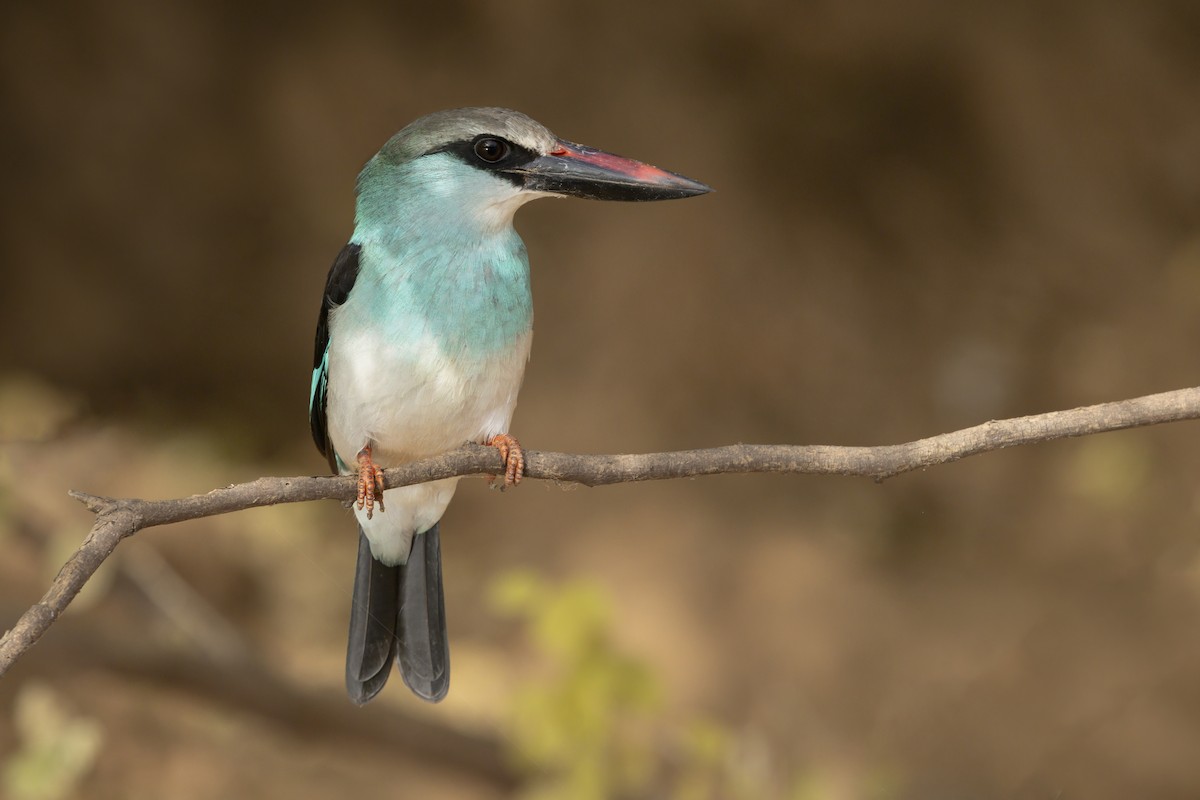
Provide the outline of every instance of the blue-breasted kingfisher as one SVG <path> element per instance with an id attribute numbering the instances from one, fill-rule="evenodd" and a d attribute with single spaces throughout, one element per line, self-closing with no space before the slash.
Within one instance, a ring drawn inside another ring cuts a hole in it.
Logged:
<path id="1" fill-rule="evenodd" d="M 531 345 L 533 316 L 527 250 L 512 226 L 514 214 L 524 203 L 540 197 L 571 196 L 603 200 L 642 201 L 682 198 L 711 191 L 706 185 L 649 165 L 560 139 L 526 115 L 502 108 L 463 108 L 434 113 L 416 120 L 393 136 L 362 170 L 357 180 L 355 228 L 329 272 L 318 320 L 310 401 L 311 434 L 335 473 L 357 476 L 356 513 L 359 541 L 345 673 L 348 695 L 358 705 L 371 700 L 386 684 L 395 660 L 404 681 L 418 697 L 437 703 L 449 688 L 449 658 L 438 524 L 455 491 L 458 478 L 384 490 L 382 470 L 449 451 L 469 442 L 497 446 L 503 461 L 505 486 L 520 481 L 524 455 L 509 430 Z"/>

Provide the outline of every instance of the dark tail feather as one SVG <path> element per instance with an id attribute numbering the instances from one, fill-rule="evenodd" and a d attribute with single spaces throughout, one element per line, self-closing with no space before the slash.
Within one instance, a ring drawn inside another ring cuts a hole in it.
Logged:
<path id="1" fill-rule="evenodd" d="M 449 687 L 449 655 L 440 554 L 439 524 L 435 524 L 430 530 L 415 536 L 407 563 L 400 568 L 400 604 L 398 629 L 399 647 L 398 662 L 403 680 L 416 695 L 433 703 L 444 699 Z"/>
<path id="2" fill-rule="evenodd" d="M 383 687 L 389 678 L 392 660 L 396 653 L 400 597 L 401 566 L 390 567 L 373 558 L 368 540 L 361 529 L 352 604 L 346 666 L 346 685 L 350 700 L 360 705 L 370 701 Z"/>

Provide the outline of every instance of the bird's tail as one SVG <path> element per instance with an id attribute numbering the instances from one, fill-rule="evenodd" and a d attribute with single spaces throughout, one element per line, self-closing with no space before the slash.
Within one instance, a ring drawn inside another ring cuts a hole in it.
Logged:
<path id="1" fill-rule="evenodd" d="M 445 612 L 440 546 L 439 523 L 424 533 L 415 535 L 407 563 L 401 568 L 400 589 L 400 610 L 398 618 L 397 636 L 399 645 L 397 659 L 403 681 L 418 696 L 431 702 L 438 702 L 445 697 L 449 687 L 449 648 Z"/>
<path id="2" fill-rule="evenodd" d="M 414 536 L 406 565 L 388 566 L 373 558 L 368 540 L 361 530 L 351 614 L 346 670 L 346 687 L 351 700 L 360 705 L 372 699 L 387 683 L 393 658 L 397 661 L 404 681 L 416 695 L 433 703 L 445 698 L 449 685 L 449 654 L 441 567 L 439 525 L 435 524 L 429 531 Z"/>

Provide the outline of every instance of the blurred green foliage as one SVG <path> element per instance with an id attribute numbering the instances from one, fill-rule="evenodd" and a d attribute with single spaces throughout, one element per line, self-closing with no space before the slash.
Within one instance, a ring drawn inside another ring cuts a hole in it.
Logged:
<path id="1" fill-rule="evenodd" d="M 1069 486 L 1078 495 L 1099 507 L 1115 511 L 1132 508 L 1145 497 L 1145 491 L 1154 473 L 1153 452 L 1144 438 L 1128 435 L 1088 437 L 1078 443 L 1072 452 L 1073 458 L 1072 469 L 1067 473 Z"/>
<path id="2" fill-rule="evenodd" d="M 493 589 L 493 601 L 500 610 L 523 620 L 536 647 L 548 663 L 548 674 L 521 689 L 513 699 L 513 739 L 519 760 L 541 776 L 527 795 L 530 800 L 557 797 L 600 800 L 636 790 L 648 783 L 652 761 L 652 743 L 649 737 L 652 713 L 660 707 L 660 690 L 648 667 L 619 651 L 610 638 L 611 610 L 598 586 L 581 582 L 553 586 L 528 573 L 515 573 L 502 578 Z"/>
<path id="3" fill-rule="evenodd" d="M 517 759 L 534 775 L 523 797 L 528 800 L 570 797 L 579 800 L 653 796 L 682 800 L 820 800 L 842 794 L 827 776 L 779 766 L 765 744 L 740 737 L 718 723 L 701 719 L 671 720 L 664 711 L 662 684 L 649 665 L 622 651 L 612 636 L 613 609 L 601 588 L 580 580 L 552 584 L 528 572 L 514 572 L 500 578 L 492 588 L 493 605 L 503 614 L 520 619 L 542 663 L 531 680 L 514 694 L 511 711 L 511 739 Z M 869 781 L 871 798 L 897 797 L 900 783 L 890 776 Z"/>
<path id="4" fill-rule="evenodd" d="M 16 372 L 0 375 L 0 540 L 11 537 L 24 527 L 39 539 L 39 559 L 43 579 L 48 583 L 79 546 L 82 535 L 75 505 L 62 500 L 64 487 L 60 481 L 66 477 L 57 467 L 45 468 L 47 453 L 54 450 L 81 414 L 83 403 L 79 398 L 32 374 Z M 112 584 L 112 570 L 100 570 L 73 602 L 71 610 L 75 613 L 100 599 Z M 39 480 L 31 483 L 30 474 L 52 474 L 53 481 Z"/>
<path id="5" fill-rule="evenodd" d="M 41 442 L 52 438 L 68 423 L 78 415 L 81 404 L 79 400 L 59 390 L 46 381 L 32 375 L 23 373 L 0 375 L 0 442 Z"/>
<path id="6" fill-rule="evenodd" d="M 4 761 L 0 770 L 0 785 L 4 790 L 3 796 L 12 800 L 57 800 L 71 795 L 94 763 L 104 739 L 99 725 L 91 719 L 72 716 L 64 707 L 56 693 L 44 684 L 28 683 L 17 694 L 14 709 L 14 725 L 19 741 L 18 750 Z"/>

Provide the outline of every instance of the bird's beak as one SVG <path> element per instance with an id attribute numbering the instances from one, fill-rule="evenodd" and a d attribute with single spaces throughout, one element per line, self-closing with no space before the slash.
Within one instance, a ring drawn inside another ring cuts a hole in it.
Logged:
<path id="1" fill-rule="evenodd" d="M 630 201 L 648 201 L 684 198 L 713 191 L 709 186 L 677 174 L 640 162 L 559 139 L 555 148 L 548 153 L 510 171 L 524 176 L 525 186 L 529 190 L 601 200 Z"/>

